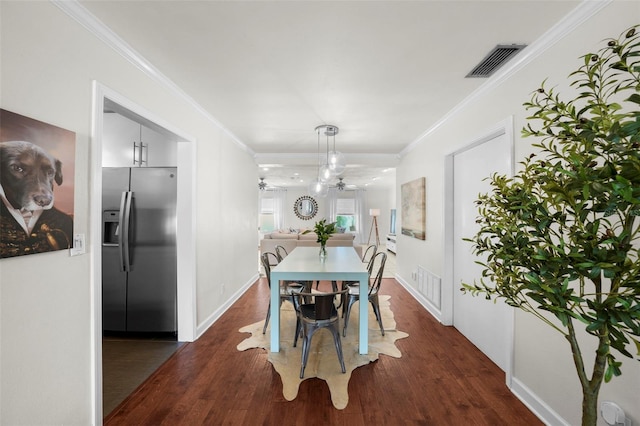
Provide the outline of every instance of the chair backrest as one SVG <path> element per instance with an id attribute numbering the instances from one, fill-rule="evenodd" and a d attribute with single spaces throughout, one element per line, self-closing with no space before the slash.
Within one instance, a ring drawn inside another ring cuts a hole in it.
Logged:
<path id="1" fill-rule="evenodd" d="M 364 263 L 368 263 L 375 255 L 377 251 L 377 246 L 375 245 L 371 245 L 367 247 L 367 248 L 364 252 L 363 256 L 362 257 L 362 262 Z"/>
<path id="2" fill-rule="evenodd" d="M 370 281 L 369 295 L 377 293 L 379 290 L 384 271 L 384 269 L 387 257 L 387 254 L 383 252 L 379 252 L 372 258 L 371 263 L 371 269 L 369 275 L 374 281 Z M 373 271 L 375 271 L 375 277 L 372 276 Z"/>
<path id="3" fill-rule="evenodd" d="M 294 304 L 297 310 L 299 310 L 299 299 L 306 300 L 312 298 L 315 312 L 315 319 L 319 321 L 323 320 L 327 320 L 338 315 L 335 305 L 335 299 L 337 296 L 344 295 L 350 290 L 347 289 L 343 289 L 338 291 L 328 293 L 308 292 L 300 292 L 294 300 Z"/>
<path id="4" fill-rule="evenodd" d="M 375 254 L 371 256 L 368 262 L 367 269 L 369 277 L 371 277 L 373 273 L 374 265 L 376 257 L 376 254 Z M 383 253 L 384 252 L 380 252 L 379 254 Z"/>
<path id="5" fill-rule="evenodd" d="M 276 245 L 275 247 L 276 255 L 279 261 L 281 262 L 288 254 L 287 250 L 282 246 L 280 245 Z"/>
<path id="6" fill-rule="evenodd" d="M 275 266 L 279 263 L 277 256 L 273 253 L 269 252 L 261 253 L 261 260 L 265 273 L 269 287 L 271 286 L 270 278 L 271 270 L 271 266 Z"/>

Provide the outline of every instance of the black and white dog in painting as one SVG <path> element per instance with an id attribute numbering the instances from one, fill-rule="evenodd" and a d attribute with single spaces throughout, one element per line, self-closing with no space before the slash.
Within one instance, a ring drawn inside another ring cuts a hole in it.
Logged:
<path id="1" fill-rule="evenodd" d="M 63 179 L 61 162 L 39 146 L 25 141 L 0 142 L 0 225 L 0 258 L 4 258 L 70 248 L 73 232 L 73 218 L 54 207 L 54 183 L 61 186 Z"/>

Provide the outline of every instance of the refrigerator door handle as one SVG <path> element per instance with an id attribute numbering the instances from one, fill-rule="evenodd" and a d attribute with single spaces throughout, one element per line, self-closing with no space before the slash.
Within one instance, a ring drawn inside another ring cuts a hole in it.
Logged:
<path id="1" fill-rule="evenodd" d="M 119 244 L 120 270 L 126 272 L 131 272 L 130 257 L 130 216 L 132 193 L 131 191 L 123 191 L 121 197 L 119 220 L 119 227 L 122 232 L 120 233 Z"/>
<path id="2" fill-rule="evenodd" d="M 120 206 L 118 214 L 118 224 L 117 228 L 119 236 L 118 241 L 118 259 L 119 269 L 121 272 L 125 271 L 124 262 L 124 238 L 124 233 L 119 231 L 123 230 L 124 218 L 124 213 L 126 204 L 127 192 L 122 192 L 121 195 Z"/>
<path id="3" fill-rule="evenodd" d="M 132 269 L 130 253 L 131 235 L 131 207 L 133 196 L 133 191 L 126 191 L 126 200 L 124 214 L 123 237 L 124 242 L 123 249 L 124 270 L 127 272 L 131 272 Z"/>

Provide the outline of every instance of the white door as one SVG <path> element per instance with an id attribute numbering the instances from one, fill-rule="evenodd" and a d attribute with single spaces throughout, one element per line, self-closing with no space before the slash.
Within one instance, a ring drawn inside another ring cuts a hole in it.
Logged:
<path id="1" fill-rule="evenodd" d="M 453 256 L 453 325 L 504 371 L 507 371 L 511 340 L 509 334 L 512 327 L 512 310 L 501 301 L 495 303 L 487 300 L 482 296 L 475 296 L 464 294 L 459 290 L 462 282 L 471 283 L 481 278 L 481 267 L 474 262 L 478 259 L 472 252 L 471 243 L 462 240 L 476 234 L 479 227 L 475 222 L 478 212 L 475 203 L 479 194 L 488 192 L 490 188 L 489 182 L 485 179 L 495 172 L 507 175 L 511 173 L 511 154 L 509 138 L 504 133 L 453 155 Z"/>

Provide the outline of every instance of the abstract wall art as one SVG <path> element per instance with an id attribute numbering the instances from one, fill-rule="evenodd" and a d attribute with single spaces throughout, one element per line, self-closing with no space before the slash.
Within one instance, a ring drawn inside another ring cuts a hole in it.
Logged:
<path id="1" fill-rule="evenodd" d="M 426 178 L 422 177 L 401 185 L 401 234 L 421 240 L 426 240 Z"/>

